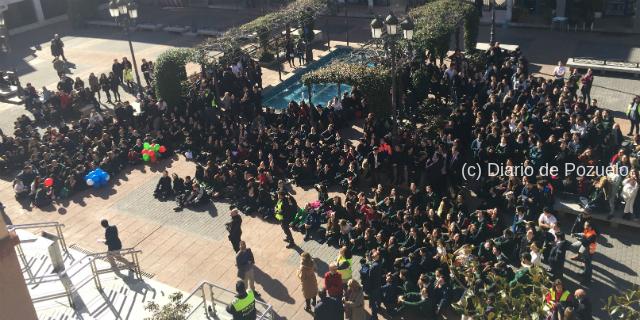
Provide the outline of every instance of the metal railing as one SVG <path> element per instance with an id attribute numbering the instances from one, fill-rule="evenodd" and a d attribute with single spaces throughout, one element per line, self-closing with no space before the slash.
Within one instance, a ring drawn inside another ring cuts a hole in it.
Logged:
<path id="1" fill-rule="evenodd" d="M 221 304 L 226 306 L 230 305 L 235 297 L 236 293 L 206 281 L 203 281 L 199 283 L 183 301 L 183 303 L 187 303 L 192 299 L 203 299 L 197 302 L 186 319 L 191 319 L 202 305 L 206 319 L 217 319 L 217 313 L 216 304 Z M 272 306 L 256 299 L 255 304 L 257 317 L 255 318 L 258 320 L 271 320 L 275 319 L 275 314 Z"/>
<path id="2" fill-rule="evenodd" d="M 122 270 L 132 270 L 140 281 L 142 277 L 138 256 L 142 251 L 134 248 L 126 248 L 128 249 L 123 249 L 118 252 L 113 252 L 109 251 L 105 252 L 89 254 L 88 256 L 93 258 L 90 263 L 93 275 L 93 279 L 98 289 L 102 291 L 103 290 L 99 275 Z M 102 260 L 107 259 L 111 265 L 111 268 L 105 269 L 99 269 L 95 261 L 99 259 Z M 123 257 L 130 255 L 132 260 L 130 261 Z M 127 260 L 125 262 L 121 260 Z"/>
<path id="3" fill-rule="evenodd" d="M 63 233 L 61 228 L 65 225 L 57 222 L 45 222 L 41 223 L 34 223 L 26 224 L 8 225 L 6 229 L 10 232 L 17 230 L 37 229 L 54 228 L 56 233 L 57 239 L 62 249 L 67 256 L 73 260 L 73 256 L 69 253 Z M 30 266 L 26 258 L 26 256 L 19 241 L 16 246 L 19 257 L 24 266 L 29 277 L 28 282 L 35 281 L 35 278 Z"/>

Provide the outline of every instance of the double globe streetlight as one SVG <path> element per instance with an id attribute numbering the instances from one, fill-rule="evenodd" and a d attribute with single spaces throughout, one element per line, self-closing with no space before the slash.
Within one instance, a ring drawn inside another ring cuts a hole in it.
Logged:
<path id="1" fill-rule="evenodd" d="M 129 46 L 138 89 L 138 92 L 143 96 L 143 92 L 139 75 L 136 60 L 130 35 L 130 27 L 138 17 L 138 7 L 135 1 L 131 0 L 112 0 L 109 5 L 109 12 L 112 18 L 124 28 L 127 38 Z"/>
<path id="2" fill-rule="evenodd" d="M 400 54 L 396 49 L 397 42 L 401 39 L 409 41 L 413 40 L 414 28 L 413 22 L 407 16 L 400 24 L 395 14 L 391 13 L 383 20 L 379 15 L 371 21 L 371 35 L 374 40 L 382 40 L 385 52 L 390 59 L 392 74 L 392 90 L 391 94 L 392 106 L 392 111 L 394 119 L 393 123 L 392 134 L 393 140 L 397 139 L 399 117 L 397 107 L 397 78 L 398 60 L 400 60 Z M 402 34 L 398 33 L 401 28 Z"/>

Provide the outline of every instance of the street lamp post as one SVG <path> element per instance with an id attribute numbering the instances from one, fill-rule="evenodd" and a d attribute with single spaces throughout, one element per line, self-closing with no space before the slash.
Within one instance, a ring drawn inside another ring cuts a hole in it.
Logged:
<path id="1" fill-rule="evenodd" d="M 143 92 L 134 51 L 130 34 L 130 26 L 138 17 L 138 8 L 136 2 L 133 0 L 111 0 L 109 7 L 109 14 L 122 26 L 125 31 L 127 38 L 132 59 L 132 63 L 134 69 L 139 93 L 143 96 Z"/>
<path id="2" fill-rule="evenodd" d="M 489 42 L 492 47 L 495 43 L 495 0 L 491 0 L 491 19 L 490 34 L 490 38 Z"/>
<path id="3" fill-rule="evenodd" d="M 0 11 L 0 52 L 4 54 L 8 54 L 10 50 L 9 44 L 8 41 L 8 30 L 5 23 L 4 13 Z"/>
<path id="4" fill-rule="evenodd" d="M 397 18 L 391 12 L 384 21 L 379 16 L 372 20 L 371 25 L 371 35 L 373 39 L 382 39 L 384 49 L 390 58 L 392 75 L 392 83 L 391 94 L 393 121 L 392 136 L 394 140 L 397 140 L 398 126 L 398 121 L 399 117 L 397 107 L 397 80 L 398 58 L 398 53 L 396 49 L 397 42 L 401 39 L 412 41 L 414 29 L 414 25 L 410 19 L 406 18 L 400 25 Z M 402 30 L 402 33 L 399 33 L 399 26 Z"/>

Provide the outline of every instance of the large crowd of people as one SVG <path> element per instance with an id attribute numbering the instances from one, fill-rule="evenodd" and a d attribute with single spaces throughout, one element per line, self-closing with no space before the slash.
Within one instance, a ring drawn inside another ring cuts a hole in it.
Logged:
<path id="1" fill-rule="evenodd" d="M 182 105 L 169 105 L 149 90 L 140 95 L 140 112 L 116 95 L 115 114 L 104 113 L 97 107 L 88 118 L 50 118 L 50 114 L 68 114 L 102 89 L 110 102 L 110 88 L 128 85 L 117 69 L 109 77 L 89 78 L 88 87 L 63 75 L 57 92 L 45 100 L 51 123 L 42 133 L 28 116 L 17 119 L 14 136 L 2 135 L 0 167 L 20 170 L 14 181 L 14 192 L 40 208 L 87 188 L 83 176 L 99 167 L 114 177 L 127 167 L 141 163 L 144 142 L 166 146 L 164 157 L 178 153 L 197 164 L 194 176 L 183 178 L 165 172 L 154 193 L 160 200 L 175 198 L 178 208 L 210 205 L 209 199 L 231 201 L 244 213 L 281 223 L 289 247 L 294 246 L 291 229 L 305 233 L 305 240 L 316 240 L 340 248 L 340 256 L 329 266 L 315 311 L 317 320 L 341 307 L 349 319 L 364 319 L 363 295 L 367 294 L 374 319 L 382 308 L 390 315 L 412 309 L 435 316 L 472 291 L 491 287 L 491 275 L 500 275 L 515 285 L 529 281 L 529 268 L 546 265 L 561 291 L 546 297 L 552 319 L 591 319 L 585 291 L 565 294 L 562 286 L 566 250 L 574 250 L 584 266 L 583 284 L 591 282 L 591 261 L 596 248 L 597 231 L 590 220 L 590 214 L 609 214 L 624 204 L 625 219 L 640 217 L 640 201 L 635 202 L 638 186 L 634 159 L 640 135 L 627 142 L 609 111 L 600 108 L 590 96 L 592 72 L 581 75 L 559 63 L 551 80 L 531 75 L 528 63 L 520 51 L 508 52 L 495 45 L 483 54 L 483 63 L 474 63 L 457 51 L 446 65 L 431 58 L 413 62 L 400 78 L 422 71 L 430 80 L 421 87 L 404 80 L 403 91 L 429 93 L 429 98 L 440 105 L 444 125 L 437 130 L 415 123 L 410 111 L 419 109 L 405 98 L 402 115 L 410 121 L 395 134 L 390 119 L 369 112 L 366 96 L 356 87 L 324 106 L 294 100 L 281 113 L 262 105 L 261 65 L 245 56 L 230 65 L 204 71 L 192 85 Z M 560 225 L 553 212 L 554 199 L 563 192 L 581 200 L 586 211 L 573 226 Z M 316 301 L 308 273 L 314 263 L 303 254 L 301 276 L 308 311 Z M 299 205 L 289 191 L 289 184 L 318 189 L 318 201 Z M 564 171 L 564 167 L 609 166 L 607 174 L 588 175 Z M 470 284 L 468 278 L 459 279 L 452 268 L 473 265 L 481 275 Z M 354 139 L 342 137 L 341 129 L 351 125 L 361 116 L 363 133 Z M 28 85 L 27 108 L 32 108 L 44 96 Z M 352 258 L 363 257 L 359 282 L 352 278 Z M 477 166 L 482 173 L 469 179 L 468 166 Z M 558 166 L 560 171 L 541 175 L 542 167 Z M 153 65 L 142 65 L 146 81 Z M 569 244 L 566 233 L 576 235 L 579 241 Z M 501 168 L 500 174 L 488 174 L 492 165 Z M 637 115 L 637 101 L 629 107 Z"/>

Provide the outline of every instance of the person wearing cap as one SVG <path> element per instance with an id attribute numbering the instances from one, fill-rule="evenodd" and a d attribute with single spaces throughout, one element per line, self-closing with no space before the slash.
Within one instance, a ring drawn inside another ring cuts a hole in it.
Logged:
<path id="1" fill-rule="evenodd" d="M 238 280 L 236 284 L 236 289 L 237 293 L 232 303 L 227 306 L 226 311 L 233 316 L 233 320 L 255 320 L 257 316 L 255 305 L 255 297 L 254 292 L 250 289 L 246 289 L 245 283 L 241 280 Z"/>
<path id="2" fill-rule="evenodd" d="M 226 228 L 229 233 L 228 238 L 232 244 L 233 248 L 236 253 L 240 250 L 240 245 L 242 232 L 241 228 L 242 220 L 239 214 L 239 212 L 235 207 L 231 207 L 230 216 L 231 214 L 231 222 L 226 223 Z"/>

